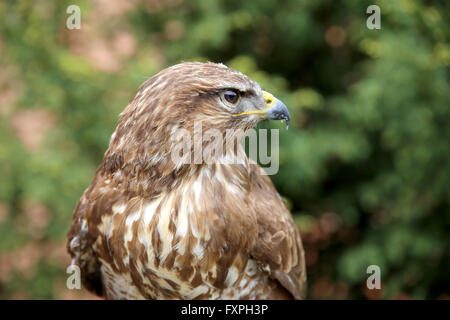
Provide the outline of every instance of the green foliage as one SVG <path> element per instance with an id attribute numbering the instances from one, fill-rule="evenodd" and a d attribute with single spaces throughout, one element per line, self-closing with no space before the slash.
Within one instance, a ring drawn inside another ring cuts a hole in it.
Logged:
<path id="1" fill-rule="evenodd" d="M 381 30 L 366 29 L 366 11 L 369 1 L 278 1 L 274 0 L 242 1 L 136 1 L 127 6 L 116 0 L 102 6 L 86 1 L 76 2 L 81 8 L 81 30 L 68 30 L 65 26 L 69 1 L 17 1 L 0 2 L 0 236 L 0 298 L 64 298 L 65 272 L 68 261 L 64 253 L 65 237 L 76 202 L 89 183 L 107 145 L 119 114 L 144 80 L 170 64 L 193 60 L 222 62 L 249 75 L 288 105 L 292 116 L 291 129 L 280 131 L 280 171 L 272 179 L 290 205 L 303 235 L 306 250 L 311 298 L 394 298 L 398 297 L 427 298 L 448 297 L 450 263 L 448 250 L 450 223 L 450 105 L 449 74 L 450 54 L 448 17 L 450 8 L 444 1 L 375 1 L 381 7 Z M 369 264 L 381 267 L 383 289 L 375 295 L 364 289 Z M 275 128 L 282 128 L 283 124 L 270 124 Z M 41 143 L 32 142 L 41 136 Z"/>

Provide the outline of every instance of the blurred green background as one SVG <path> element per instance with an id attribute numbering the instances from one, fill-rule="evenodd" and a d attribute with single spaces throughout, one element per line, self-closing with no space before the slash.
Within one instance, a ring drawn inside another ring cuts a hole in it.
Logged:
<path id="1" fill-rule="evenodd" d="M 107 146 L 120 112 L 133 97 L 141 83 L 164 67 L 183 61 L 193 60 L 222 62 L 247 74 L 287 104 L 293 119 L 290 131 L 280 130 L 280 171 L 272 179 L 290 207 L 302 232 L 306 253 L 309 287 L 308 297 L 314 299 L 448 299 L 450 295 L 449 231 L 450 227 L 450 104 L 449 77 L 450 51 L 449 2 L 402 0 L 368 1 L 296 0 L 226 0 L 38 1 L 17 0 L 0 2 L 0 299 L 49 299 L 94 298 L 87 291 L 67 290 L 65 269 L 69 262 L 65 249 L 65 238 L 76 202 L 89 184 Z M 377 265 L 381 268 L 382 290 L 368 290 L 365 285 L 368 265 Z M 73 3 L 81 7 L 81 30 L 66 29 L 67 7 Z M 368 30 L 366 9 L 371 3 L 381 7 L 381 30 Z M 273 123 L 272 127 L 283 128 L 283 124 Z"/>

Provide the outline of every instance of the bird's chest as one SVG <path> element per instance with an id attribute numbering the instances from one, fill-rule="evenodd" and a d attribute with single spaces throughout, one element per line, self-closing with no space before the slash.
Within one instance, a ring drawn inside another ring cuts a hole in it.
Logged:
<path id="1" fill-rule="evenodd" d="M 176 193 L 150 202 L 142 200 L 113 208 L 113 214 L 102 222 L 103 237 L 97 243 L 102 264 L 102 277 L 106 292 L 112 298 L 140 299 L 187 299 L 204 298 L 211 299 L 263 298 L 267 293 L 267 276 L 260 272 L 255 262 L 248 256 L 245 246 L 249 236 L 248 230 L 230 224 L 219 211 L 224 209 L 207 197 L 199 197 L 195 186 L 190 190 L 184 190 L 184 194 Z"/>

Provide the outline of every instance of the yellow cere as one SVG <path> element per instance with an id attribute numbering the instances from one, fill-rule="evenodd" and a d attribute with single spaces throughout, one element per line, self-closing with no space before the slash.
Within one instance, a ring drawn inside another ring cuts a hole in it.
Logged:
<path id="1" fill-rule="evenodd" d="M 275 99 L 273 95 L 265 91 L 261 91 L 263 92 L 263 94 L 266 104 L 267 108 L 268 108 L 272 107 L 275 103 Z"/>
<path id="2" fill-rule="evenodd" d="M 268 109 L 274 105 L 275 103 L 275 99 L 273 95 L 265 91 L 262 91 L 266 105 L 266 109 L 264 110 L 255 110 L 243 112 L 238 114 L 234 114 L 234 116 L 239 116 L 251 114 L 265 114 L 267 109 Z"/>

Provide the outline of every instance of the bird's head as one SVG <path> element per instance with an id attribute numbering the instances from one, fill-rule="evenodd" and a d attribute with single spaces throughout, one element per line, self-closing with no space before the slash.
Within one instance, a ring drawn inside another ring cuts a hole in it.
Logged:
<path id="1" fill-rule="evenodd" d="M 122 113 L 116 130 L 111 138 L 110 146 L 105 155 L 105 163 L 113 164 L 113 168 L 122 167 L 128 163 L 133 163 L 133 169 L 137 164 L 148 168 L 160 162 L 163 163 L 173 148 L 172 137 L 181 130 L 193 133 L 197 124 L 201 123 L 202 130 L 214 129 L 222 134 L 230 130 L 240 130 L 244 132 L 253 127 L 260 121 L 264 119 L 284 119 L 288 126 L 290 118 L 288 110 L 282 102 L 269 93 L 261 90 L 258 84 L 245 75 L 222 64 L 189 62 L 179 64 L 165 69 L 147 80 L 141 87 L 136 95 Z"/>
<path id="2" fill-rule="evenodd" d="M 183 63 L 164 70 L 155 78 L 172 79 L 168 94 L 186 98 L 183 102 L 178 100 L 178 104 L 170 105 L 174 109 L 166 111 L 178 113 L 180 107 L 185 109 L 181 112 L 187 112 L 186 117 L 203 122 L 204 126 L 219 129 L 248 129 L 254 127 L 261 119 L 285 120 L 288 127 L 290 116 L 287 108 L 282 102 L 266 91 L 261 90 L 259 84 L 240 72 L 234 70 L 222 64 L 210 63 Z"/>

